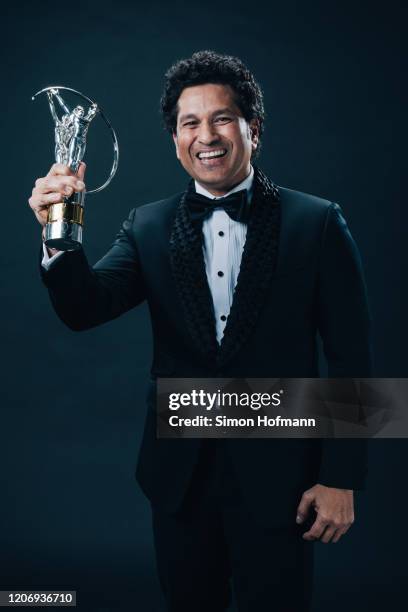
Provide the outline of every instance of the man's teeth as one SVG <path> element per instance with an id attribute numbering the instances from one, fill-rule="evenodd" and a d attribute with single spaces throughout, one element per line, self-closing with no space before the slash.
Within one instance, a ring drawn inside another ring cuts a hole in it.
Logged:
<path id="1" fill-rule="evenodd" d="M 227 152 L 226 151 L 225 149 L 221 149 L 219 150 L 204 152 L 200 152 L 198 155 L 199 159 L 208 158 L 218 157 L 223 155 Z"/>

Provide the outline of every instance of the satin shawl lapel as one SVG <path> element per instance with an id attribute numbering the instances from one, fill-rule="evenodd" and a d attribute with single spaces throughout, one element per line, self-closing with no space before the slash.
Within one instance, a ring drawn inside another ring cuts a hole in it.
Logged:
<path id="1" fill-rule="evenodd" d="M 203 237 L 202 230 L 191 223 L 185 200 L 186 191 L 182 196 L 178 206 L 170 237 L 170 260 L 177 291 L 182 304 L 187 327 L 196 348 L 202 356 L 218 367 L 222 367 L 235 356 L 251 335 L 268 292 L 271 277 L 276 265 L 279 235 L 280 218 L 279 195 L 278 188 L 255 166 L 253 194 L 245 244 L 233 300 L 221 344 L 217 342 L 214 310 L 212 298 L 206 275 L 203 253 Z"/>

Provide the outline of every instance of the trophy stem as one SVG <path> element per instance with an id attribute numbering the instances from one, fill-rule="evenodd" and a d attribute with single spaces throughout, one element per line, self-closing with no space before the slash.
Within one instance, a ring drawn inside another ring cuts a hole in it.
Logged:
<path id="1" fill-rule="evenodd" d="M 57 249 L 62 251 L 79 249 L 82 244 L 82 235 L 84 216 L 84 204 L 85 194 L 82 192 L 73 194 L 70 198 L 64 198 L 62 202 L 55 204 L 49 206 L 44 242 L 47 247 Z"/>

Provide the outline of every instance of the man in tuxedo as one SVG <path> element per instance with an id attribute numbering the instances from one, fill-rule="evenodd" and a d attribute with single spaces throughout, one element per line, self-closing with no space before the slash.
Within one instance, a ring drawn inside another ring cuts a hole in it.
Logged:
<path id="1" fill-rule="evenodd" d="M 177 157 L 191 178 L 185 190 L 166 199 L 132 208 L 107 254 L 91 267 L 82 248 L 60 253 L 41 247 L 41 275 L 59 318 L 74 331 L 85 330 L 106 322 L 147 300 L 153 328 L 154 353 L 147 399 L 147 415 L 136 475 L 151 504 L 154 538 L 159 576 L 169 612 L 215 612 L 228 609 L 231 578 L 239 611 L 300 612 L 310 610 L 314 541 L 337 542 L 354 522 L 353 491 L 363 488 L 366 474 L 366 448 L 362 440 L 280 439 L 157 439 L 155 400 L 157 377 L 318 377 L 317 335 L 321 335 L 330 377 L 368 377 L 371 372 L 370 325 L 365 286 L 359 254 L 337 203 L 275 185 L 254 163 L 263 133 L 264 110 L 261 89 L 240 59 L 204 50 L 172 66 L 166 74 L 161 106 L 165 125 L 173 138 Z M 56 163 L 46 177 L 38 179 L 29 203 L 42 227 L 46 222 L 48 205 L 84 188 L 84 163 L 76 176 L 68 168 Z"/>

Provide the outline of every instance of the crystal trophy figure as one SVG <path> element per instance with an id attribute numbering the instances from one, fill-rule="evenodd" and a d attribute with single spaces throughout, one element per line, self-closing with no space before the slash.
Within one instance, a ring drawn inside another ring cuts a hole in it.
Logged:
<path id="1" fill-rule="evenodd" d="M 50 248 L 55 248 L 59 250 L 74 250 L 82 246 L 85 195 L 101 191 L 109 184 L 116 172 L 118 164 L 119 152 L 116 134 L 107 118 L 100 107 L 88 97 L 71 88 L 60 86 L 50 86 L 36 93 L 32 99 L 43 93 L 46 93 L 52 117 L 54 121 L 55 149 L 55 161 L 68 166 L 76 174 L 85 154 L 88 130 L 93 119 L 98 115 L 102 118 L 109 129 L 112 137 L 114 154 L 113 163 L 109 176 L 103 185 L 89 191 L 73 193 L 70 197 L 63 197 L 61 202 L 49 206 L 44 242 Z M 81 103 L 86 102 L 87 110 L 81 105 L 77 105 L 71 110 L 60 94 L 60 90 L 69 91 L 81 98 Z"/>

